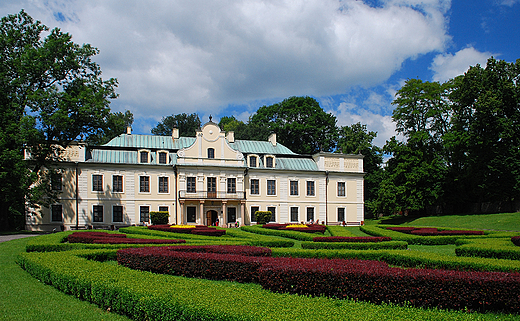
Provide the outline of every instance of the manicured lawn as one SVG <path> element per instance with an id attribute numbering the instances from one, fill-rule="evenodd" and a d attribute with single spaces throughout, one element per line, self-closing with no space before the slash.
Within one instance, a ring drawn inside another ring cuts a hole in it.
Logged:
<path id="1" fill-rule="evenodd" d="M 520 213 L 502 213 L 500 214 L 463 215 L 432 216 L 430 217 L 424 217 L 402 224 L 405 226 L 425 226 L 432 227 L 455 228 L 480 229 L 489 230 L 514 231 L 520 231 Z"/>
<path id="2" fill-rule="evenodd" d="M 54 320 L 58 321 L 73 320 L 129 320 L 128 318 L 102 310 L 95 305 L 82 301 L 61 292 L 50 286 L 43 284 L 23 270 L 15 262 L 16 255 L 25 250 L 25 245 L 29 238 L 25 238 L 1 243 L 0 245 L 0 320 L 7 320 L 11 321 L 24 320 Z"/>

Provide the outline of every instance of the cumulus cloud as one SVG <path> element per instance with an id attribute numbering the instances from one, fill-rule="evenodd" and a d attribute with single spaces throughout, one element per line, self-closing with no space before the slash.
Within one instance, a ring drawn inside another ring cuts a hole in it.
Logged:
<path id="1" fill-rule="evenodd" d="M 58 0 L 41 2 L 26 0 L 22 1 L 6 1 L 0 8 L 2 14 L 15 13 L 21 8 L 50 27 L 57 26 L 73 35 L 73 40 L 78 43 L 90 43 L 102 51 L 96 60 L 101 66 L 105 77 L 118 77 L 120 97 L 114 105 L 129 109 L 138 117 L 145 116 L 159 119 L 163 116 L 183 112 L 215 113 L 231 104 L 248 104 L 248 102 L 297 95 L 325 96 L 343 93 L 353 86 L 372 86 L 385 81 L 408 59 L 432 52 L 442 52 L 450 39 L 446 31 L 447 22 L 445 15 L 451 2 L 447 0 L 382 0 L 376 7 L 359 0 L 315 0 L 301 1 L 241 0 L 223 2 L 203 1 L 138 1 L 118 0 L 64 1 Z"/>
<path id="2" fill-rule="evenodd" d="M 446 53 L 437 55 L 434 59 L 430 68 L 434 73 L 433 78 L 434 81 L 444 82 L 457 76 L 463 74 L 468 70 L 470 66 L 474 66 L 478 64 L 485 66 L 488 58 L 489 58 L 494 54 L 487 52 L 480 52 L 473 47 L 469 47 L 452 54 Z"/>

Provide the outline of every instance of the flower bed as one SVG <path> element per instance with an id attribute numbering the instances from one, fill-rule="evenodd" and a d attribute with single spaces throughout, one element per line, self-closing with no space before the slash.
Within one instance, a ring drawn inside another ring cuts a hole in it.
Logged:
<path id="1" fill-rule="evenodd" d="M 374 242 L 378 242 L 391 241 L 391 237 L 354 237 L 336 236 L 333 236 L 329 237 L 317 237 L 313 238 L 313 242 L 358 242 L 363 243 Z"/>
<path id="2" fill-rule="evenodd" d="M 184 243 L 187 241 L 180 239 L 181 240 L 173 239 L 147 239 L 129 238 L 124 234 L 112 234 L 104 232 L 74 232 L 67 237 L 68 243 L 80 243 L 103 244 L 171 244 Z"/>
<path id="3" fill-rule="evenodd" d="M 520 236 L 515 236 L 511 238 L 511 240 L 516 246 L 520 246 Z"/>
<path id="4" fill-rule="evenodd" d="M 428 228 L 406 227 L 387 227 L 387 229 L 404 233 L 422 236 L 429 236 L 452 235 L 484 235 L 484 231 L 464 230 L 439 230 L 436 228 Z"/>
<path id="5" fill-rule="evenodd" d="M 520 313 L 520 273 L 482 272 L 471 272 L 425 269 L 405 269 L 389 267 L 385 262 L 356 260 L 255 257 L 225 253 L 202 253 L 184 252 L 177 247 L 163 247 L 161 248 L 144 248 L 122 249 L 117 252 L 118 262 L 122 265 L 132 268 L 149 271 L 194 277 L 243 282 L 258 282 L 264 288 L 274 292 L 316 296 L 325 296 L 342 299 L 346 298 L 378 303 L 410 304 L 414 306 L 446 309 L 480 311 L 480 312 L 497 311 Z"/>
<path id="6" fill-rule="evenodd" d="M 193 234 L 197 235 L 218 236 L 226 235 L 226 231 L 221 229 L 217 229 L 214 227 L 210 227 L 198 225 L 192 225 L 192 227 L 187 227 L 188 225 L 177 226 L 175 225 L 153 225 L 148 227 L 148 229 L 155 230 L 170 232 L 179 233 Z"/>

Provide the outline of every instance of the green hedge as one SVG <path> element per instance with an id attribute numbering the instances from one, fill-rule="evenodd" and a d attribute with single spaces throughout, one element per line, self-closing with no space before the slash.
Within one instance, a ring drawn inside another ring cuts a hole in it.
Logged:
<path id="1" fill-rule="evenodd" d="M 500 260 L 487 258 L 465 257 L 452 257 L 440 254 L 415 251 L 391 250 L 361 250 L 339 249 L 303 249 L 289 248 L 285 249 L 281 248 L 272 248 L 272 256 L 283 257 L 327 258 L 350 258 L 383 261 L 395 266 L 410 267 L 419 267 L 439 269 L 481 271 L 520 272 L 520 261 L 510 260 Z"/>
<path id="2" fill-rule="evenodd" d="M 441 311 L 434 309 L 428 310 L 405 307 L 398 307 L 386 304 L 376 305 L 348 300 L 338 300 L 322 297 L 312 297 L 273 293 L 262 289 L 259 285 L 185 278 L 132 270 L 118 265 L 88 260 L 83 257 L 109 257 L 113 251 L 107 250 L 104 255 L 102 250 L 78 250 L 76 251 L 40 253 L 22 253 L 18 259 L 20 265 L 32 275 L 66 293 L 98 305 L 104 309 L 124 315 L 136 320 L 328 320 L 450 320 L 505 320 L 520 319 L 515 315 L 484 314 Z M 240 304 L 232 304 L 233 300 Z"/>
<path id="3" fill-rule="evenodd" d="M 400 249 L 404 250 L 408 248 L 408 243 L 401 241 L 388 241 L 386 242 L 361 243 L 349 242 L 302 242 L 301 244 L 302 248 L 307 249 L 347 249 L 366 250 L 371 249 L 375 250 L 380 249 Z"/>
<path id="4" fill-rule="evenodd" d="M 477 257 L 492 258 L 501 259 L 520 260 L 520 247 L 516 246 L 512 243 L 510 238 L 495 238 L 493 239 L 467 240 L 466 239 L 463 245 L 458 246 L 455 250 L 456 255 L 460 256 Z"/>
<path id="5" fill-rule="evenodd" d="M 393 231 L 385 228 L 393 226 L 370 225 L 360 226 L 360 230 L 370 235 L 377 236 L 386 236 L 390 237 L 394 240 L 404 241 L 410 244 L 433 245 L 439 245 L 456 244 L 457 240 L 462 239 L 475 239 L 488 238 L 507 237 L 504 235 L 515 234 L 508 232 L 492 232 L 486 231 L 487 235 L 478 235 L 472 236 L 464 235 L 442 236 L 422 236 Z"/>
<path id="6" fill-rule="evenodd" d="M 150 212 L 150 217 L 152 224 L 157 225 L 161 225 L 170 223 L 169 222 L 169 212 L 167 211 L 154 211 Z"/>
<path id="7" fill-rule="evenodd" d="M 302 241 L 312 241 L 313 238 L 317 236 L 324 236 L 320 233 L 313 233 L 311 234 L 307 233 L 288 230 L 277 230 L 264 228 L 258 225 L 253 226 L 242 226 L 241 228 L 245 231 L 258 234 L 276 236 L 294 239 Z"/>

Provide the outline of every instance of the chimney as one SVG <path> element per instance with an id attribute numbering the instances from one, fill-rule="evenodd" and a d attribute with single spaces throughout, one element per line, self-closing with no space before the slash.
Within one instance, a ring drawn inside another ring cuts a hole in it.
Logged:
<path id="1" fill-rule="evenodd" d="M 272 133 L 268 138 L 268 141 L 271 142 L 272 145 L 275 146 L 276 146 L 277 142 L 276 141 L 276 133 Z"/>
<path id="2" fill-rule="evenodd" d="M 232 131 L 228 131 L 226 137 L 229 143 L 234 143 L 235 139 L 234 138 L 234 132 Z"/>
<path id="3" fill-rule="evenodd" d="M 177 128 L 173 128 L 172 134 L 172 138 L 174 139 L 178 139 L 179 137 L 179 129 Z"/>
<path id="4" fill-rule="evenodd" d="M 126 132 L 127 135 L 131 135 L 132 129 L 130 126 L 128 126 Z"/>

